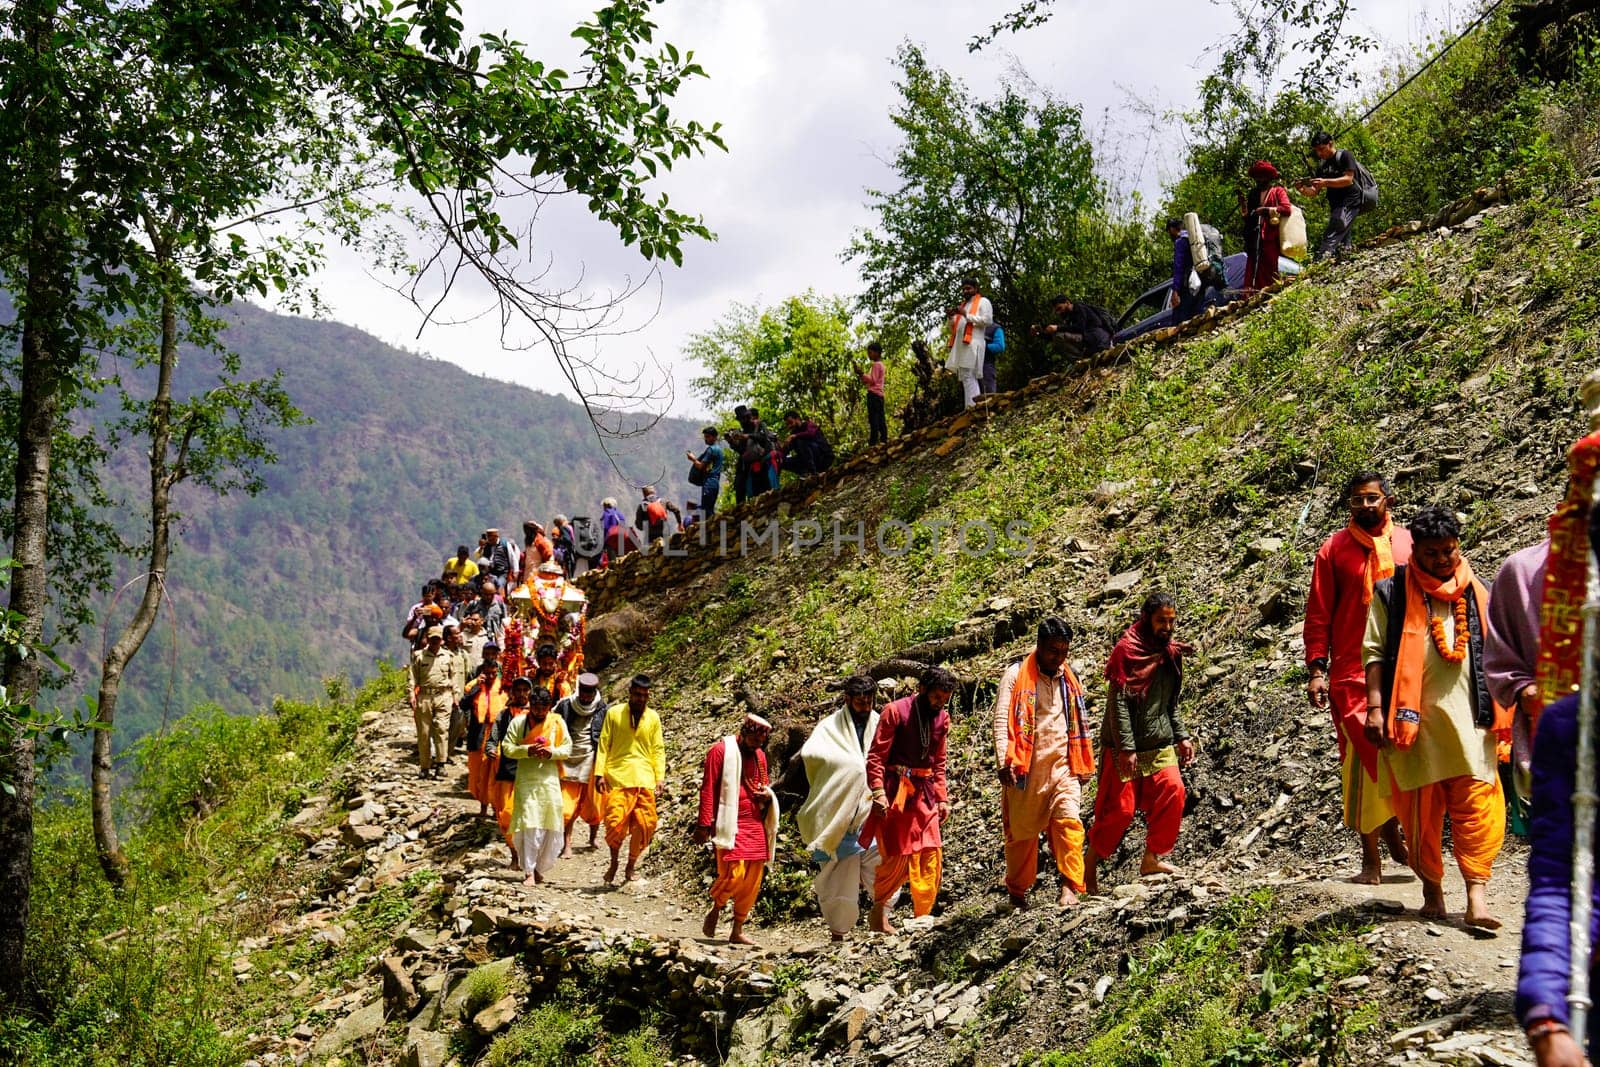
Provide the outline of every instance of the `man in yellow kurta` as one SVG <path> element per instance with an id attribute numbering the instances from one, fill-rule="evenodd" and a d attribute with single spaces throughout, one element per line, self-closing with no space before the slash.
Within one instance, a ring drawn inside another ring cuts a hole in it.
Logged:
<path id="1" fill-rule="evenodd" d="M 658 824 L 654 793 L 665 776 L 665 747 L 660 718 L 647 704 L 652 680 L 642 674 L 631 679 L 626 703 L 614 705 L 607 711 L 596 750 L 593 785 L 601 801 L 607 843 L 611 855 L 605 883 L 615 882 L 621 847 L 626 838 L 630 845 L 624 880 L 634 879 L 638 861 L 649 845 Z"/>
<path id="2" fill-rule="evenodd" d="M 1037 878 L 1039 836 L 1047 832 L 1060 879 L 1057 905 L 1073 907 L 1084 888 L 1083 829 L 1080 810 L 1081 783 L 1094 777 L 1094 764 L 1083 689 L 1067 661 L 1073 634 L 1068 622 L 1052 615 L 1040 623 L 1034 652 L 1003 672 L 993 716 L 993 736 L 999 777 L 1002 785 L 1001 806 L 1006 845 L 1006 887 L 1013 905 L 1026 907 L 1026 895 Z"/>
<path id="3" fill-rule="evenodd" d="M 1440 918 L 1446 911 L 1443 889 L 1442 829 L 1447 814 L 1451 822 L 1453 851 L 1467 888 L 1466 924 L 1493 930 L 1502 924 L 1488 909 L 1485 888 L 1504 839 L 1505 807 L 1498 772 L 1498 743 L 1509 735 L 1510 715 L 1491 700 L 1482 664 L 1482 637 L 1489 607 L 1487 593 L 1459 552 L 1460 527 L 1452 511 L 1430 506 L 1420 511 L 1411 523 L 1411 563 L 1374 587 L 1363 651 L 1367 693 L 1366 735 L 1379 747 L 1379 776 L 1410 847 L 1410 864 L 1423 883 L 1423 917 Z"/>
<path id="4" fill-rule="evenodd" d="M 501 747 L 501 757 L 517 761 L 511 826 L 526 885 L 540 882 L 559 857 L 563 846 L 563 809 L 560 779 L 560 761 L 571 753 L 572 743 L 561 717 L 549 713 L 555 702 L 550 691 L 541 687 L 532 691 L 528 713 L 514 721 Z"/>

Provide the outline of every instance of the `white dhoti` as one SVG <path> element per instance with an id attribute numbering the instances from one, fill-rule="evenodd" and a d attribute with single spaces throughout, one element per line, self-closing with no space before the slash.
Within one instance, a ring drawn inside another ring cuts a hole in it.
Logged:
<path id="1" fill-rule="evenodd" d="M 564 845 L 564 833 L 558 829 L 518 830 L 514 835 L 515 845 L 524 875 L 547 874 L 557 861 Z"/>
<path id="2" fill-rule="evenodd" d="M 822 863 L 815 880 L 815 887 L 820 909 L 832 933 L 843 935 L 853 929 L 859 919 L 861 892 L 865 890 L 870 892 L 880 859 L 877 845 L 843 858 L 830 859 Z"/>

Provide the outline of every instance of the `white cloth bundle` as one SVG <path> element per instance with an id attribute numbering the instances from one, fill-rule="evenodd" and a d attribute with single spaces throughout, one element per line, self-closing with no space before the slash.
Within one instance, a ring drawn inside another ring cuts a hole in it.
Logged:
<path id="1" fill-rule="evenodd" d="M 806 849 L 833 855 L 846 833 L 860 828 L 870 810 L 871 803 L 866 774 L 866 749 L 875 735 L 879 718 L 879 712 L 872 712 L 867 724 L 864 742 L 857 740 L 854 723 L 849 708 L 842 706 L 817 725 L 801 751 L 809 782 L 809 796 L 795 815 Z"/>

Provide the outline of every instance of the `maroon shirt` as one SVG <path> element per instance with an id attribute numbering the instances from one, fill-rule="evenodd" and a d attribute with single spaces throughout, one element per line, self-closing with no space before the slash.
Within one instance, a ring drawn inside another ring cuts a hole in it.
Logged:
<path id="1" fill-rule="evenodd" d="M 893 805 L 902 775 L 896 768 L 926 769 L 932 772 L 929 776 L 910 775 L 914 793 L 901 811 L 891 807 L 879 826 L 875 837 L 884 856 L 903 856 L 942 846 L 938 805 L 947 799 L 946 754 L 949 714 L 942 708 L 932 718 L 928 744 L 924 748 L 915 705 L 921 698 L 914 696 L 891 702 L 883 710 L 867 756 L 868 786 L 875 792 L 881 789 Z"/>
<path id="2" fill-rule="evenodd" d="M 765 822 L 755 799 L 763 796 L 769 780 L 765 752 L 757 750 L 753 755 L 741 748 L 741 759 L 737 833 L 733 847 L 719 855 L 730 860 L 767 860 L 768 854 Z M 719 739 L 709 750 L 704 761 L 698 824 L 714 832 L 725 759 L 725 743 Z"/>

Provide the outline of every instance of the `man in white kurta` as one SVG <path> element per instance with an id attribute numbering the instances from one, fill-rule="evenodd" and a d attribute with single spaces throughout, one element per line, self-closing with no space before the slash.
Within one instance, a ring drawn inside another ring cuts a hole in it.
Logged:
<path id="1" fill-rule="evenodd" d="M 985 357 L 987 329 L 995 322 L 992 303 L 981 295 L 976 280 L 969 277 L 962 282 L 961 302 L 948 313 L 950 328 L 946 368 L 955 374 L 961 382 L 966 408 L 973 407 L 980 392 L 980 380 Z"/>
<path id="2" fill-rule="evenodd" d="M 871 888 L 880 859 L 876 843 L 864 849 L 857 840 L 872 807 L 866 776 L 866 753 L 877 730 L 878 714 L 873 708 L 876 686 L 871 677 L 857 676 L 844 682 L 845 702 L 816 726 L 799 754 L 808 784 L 807 798 L 796 814 L 797 824 L 811 857 L 820 865 L 815 884 L 819 905 L 834 940 L 842 940 L 859 919 L 860 892 Z"/>
<path id="3" fill-rule="evenodd" d="M 524 885 L 542 881 L 562 852 L 564 815 L 560 776 L 562 761 L 572 753 L 572 743 L 562 718 L 551 713 L 554 697 L 547 689 L 535 688 L 527 714 L 514 720 L 500 749 L 501 758 L 517 761 L 511 828 L 516 850 L 525 876 Z"/>

